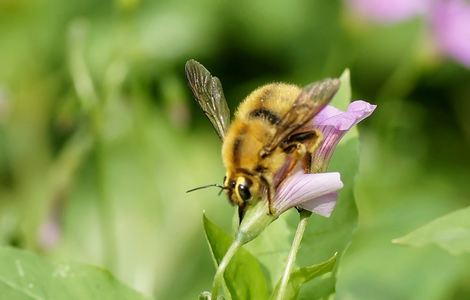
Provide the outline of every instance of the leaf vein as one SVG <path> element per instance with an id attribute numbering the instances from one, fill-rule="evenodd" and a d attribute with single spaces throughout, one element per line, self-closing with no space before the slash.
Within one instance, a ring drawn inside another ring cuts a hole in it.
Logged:
<path id="1" fill-rule="evenodd" d="M 37 300 L 44 300 L 46 299 L 38 295 L 36 295 L 29 291 L 23 289 L 19 286 L 7 280 L 6 278 L 0 277 L 0 283 L 2 283 L 6 286 L 18 292 L 27 296 L 32 299 Z"/>

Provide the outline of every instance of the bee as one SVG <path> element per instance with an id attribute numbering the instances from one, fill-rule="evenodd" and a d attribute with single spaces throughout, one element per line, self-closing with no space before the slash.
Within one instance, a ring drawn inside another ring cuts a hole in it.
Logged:
<path id="1" fill-rule="evenodd" d="M 234 115 L 233 121 L 230 125 L 230 112 L 225 98 L 220 80 L 216 77 L 212 76 L 206 68 L 195 60 L 189 60 L 185 66 L 186 77 L 195 98 L 215 129 L 222 142 L 222 157 L 226 172 L 222 185 L 208 185 L 219 187 L 226 192 L 230 202 L 238 206 L 241 220 L 247 203 L 254 199 L 265 198 L 269 203 L 269 209 L 272 214 L 271 204 L 277 186 L 289 175 L 300 162 L 307 173 L 310 167 L 311 156 L 315 151 L 322 140 L 322 134 L 309 123 L 331 100 L 337 91 L 340 83 L 338 79 L 327 79 L 309 84 L 303 88 L 294 85 L 282 83 L 271 83 L 258 88 L 249 94 L 239 106 Z"/>

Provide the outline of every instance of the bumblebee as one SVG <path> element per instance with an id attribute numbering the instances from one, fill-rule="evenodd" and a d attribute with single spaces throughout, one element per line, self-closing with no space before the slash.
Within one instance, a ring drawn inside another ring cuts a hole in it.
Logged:
<path id="1" fill-rule="evenodd" d="M 226 191 L 229 201 L 239 207 L 239 213 L 241 218 L 247 204 L 254 199 L 265 198 L 269 203 L 271 213 L 271 204 L 276 188 L 292 171 L 300 162 L 307 173 L 310 168 L 311 156 L 322 140 L 322 133 L 311 126 L 312 118 L 329 103 L 339 88 L 340 81 L 336 79 L 327 79 L 312 83 L 303 88 L 294 85 L 281 83 L 271 83 L 258 88 L 247 96 L 239 106 L 234 116 L 233 121 L 230 125 L 230 114 L 220 81 L 217 77 L 212 76 L 206 68 L 195 60 L 189 60 L 185 66 L 186 76 L 190 87 L 197 101 L 206 115 L 213 125 L 222 142 L 222 157 L 226 172 L 222 186 L 215 185 Z"/>

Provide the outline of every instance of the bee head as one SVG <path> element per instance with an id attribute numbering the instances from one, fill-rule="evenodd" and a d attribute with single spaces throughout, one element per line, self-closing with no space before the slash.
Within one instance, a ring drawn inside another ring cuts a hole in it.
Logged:
<path id="1" fill-rule="evenodd" d="M 227 194 L 230 201 L 240 207 L 245 207 L 246 202 L 250 201 L 254 194 L 256 189 L 252 179 L 245 175 L 240 175 L 238 176 L 226 176 L 224 179 L 224 187 L 227 191 Z"/>

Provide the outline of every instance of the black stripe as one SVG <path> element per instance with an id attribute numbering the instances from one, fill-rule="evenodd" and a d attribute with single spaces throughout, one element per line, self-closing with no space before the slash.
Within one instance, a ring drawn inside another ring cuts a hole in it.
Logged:
<path id="1" fill-rule="evenodd" d="M 238 137 L 235 140 L 233 146 L 232 154 L 233 156 L 233 162 L 235 165 L 239 165 L 240 163 L 240 152 L 241 146 L 242 148 L 244 134 L 245 134 L 247 130 L 246 126 L 245 126 L 240 129 Z"/>
<path id="2" fill-rule="evenodd" d="M 255 173 L 248 170 L 244 168 L 236 168 L 236 170 L 234 170 L 238 173 L 242 173 L 252 176 L 256 175 L 255 174 Z"/>
<path id="3" fill-rule="evenodd" d="M 256 170 L 254 171 L 258 173 L 262 173 L 266 172 L 267 168 L 260 165 L 257 165 L 254 170 Z"/>
<path id="4" fill-rule="evenodd" d="M 233 146 L 233 153 L 232 151 L 233 157 L 233 161 L 235 165 L 239 165 L 240 161 L 240 148 L 242 143 L 242 139 L 239 137 L 236 139 L 235 140 Z"/>
<path id="5" fill-rule="evenodd" d="M 274 125 L 279 123 L 280 121 L 280 117 L 276 114 L 269 110 L 265 108 L 259 108 L 254 110 L 248 115 L 252 118 L 261 118 L 266 120 L 270 123 Z"/>

